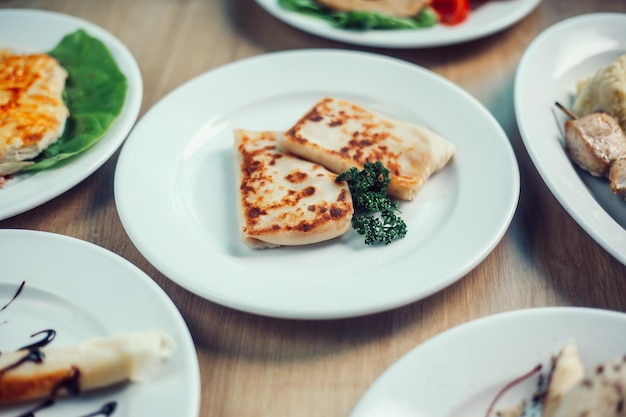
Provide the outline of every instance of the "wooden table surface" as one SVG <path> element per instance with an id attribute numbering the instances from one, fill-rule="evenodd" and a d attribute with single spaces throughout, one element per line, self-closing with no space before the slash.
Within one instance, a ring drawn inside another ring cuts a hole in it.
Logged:
<path id="1" fill-rule="evenodd" d="M 423 300 L 387 312 L 349 319 L 310 321 L 267 318 L 226 308 L 190 293 L 162 275 L 133 246 L 120 222 L 114 201 L 113 182 L 117 153 L 92 175 L 64 194 L 29 211 L 0 222 L 1 229 L 19 228 L 55 232 L 92 242 L 127 258 L 153 278 L 173 300 L 187 322 L 196 345 L 202 381 L 200 415 L 227 417 L 332 417 L 347 416 L 368 387 L 392 363 L 421 342 L 452 327 L 491 314 L 529 307 L 572 305 L 626 311 L 626 267 L 611 256 L 577 225 L 548 190 L 526 153 L 515 120 L 512 92 L 516 67 L 527 45 L 545 28 L 565 18 L 579 14 L 602 11 L 626 12 L 626 2 L 603 0 L 544 0 L 532 13 L 518 23 L 498 34 L 464 44 L 428 49 L 394 50 L 353 46 L 315 37 L 279 22 L 250 0 L 0 0 L 0 8 L 27 8 L 51 10 L 83 18 L 105 28 L 124 42 L 137 59 L 144 79 L 144 96 L 140 117 L 170 91 L 199 74 L 238 59 L 280 50 L 317 47 L 342 48 L 369 51 L 396 57 L 431 69 L 466 89 L 493 113 L 513 143 L 521 174 L 521 192 L 518 208 L 506 235 L 487 258 L 458 282 Z"/>

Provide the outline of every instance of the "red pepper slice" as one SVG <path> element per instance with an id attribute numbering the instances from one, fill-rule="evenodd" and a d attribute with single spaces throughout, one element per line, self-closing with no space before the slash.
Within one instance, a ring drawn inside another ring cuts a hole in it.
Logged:
<path id="1" fill-rule="evenodd" d="M 440 23 L 444 25 L 449 25 L 449 26 L 458 24 L 464 21 L 468 18 L 471 9 L 469 0 L 432 0 L 431 5 L 439 17 Z"/>

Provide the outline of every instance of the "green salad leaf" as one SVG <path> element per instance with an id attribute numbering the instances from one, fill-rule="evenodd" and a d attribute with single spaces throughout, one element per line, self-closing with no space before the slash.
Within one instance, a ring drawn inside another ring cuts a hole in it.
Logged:
<path id="1" fill-rule="evenodd" d="M 436 25 L 438 21 L 437 15 L 431 8 L 427 7 L 420 11 L 416 16 L 409 18 L 396 17 L 376 12 L 346 11 L 338 11 L 327 8 L 321 5 L 314 0 L 278 0 L 278 4 L 284 9 L 325 20 L 329 22 L 332 26 L 345 29 L 360 30 L 366 31 L 371 30 L 410 29 L 428 28 Z"/>
<path id="2" fill-rule="evenodd" d="M 68 71 L 68 77 L 63 95 L 63 99 L 70 112 L 64 131 L 58 141 L 46 149 L 34 160 L 34 164 L 25 168 L 24 171 L 37 171 L 49 168 L 60 162 L 83 152 L 92 146 L 101 138 L 121 112 L 126 97 L 127 81 L 110 52 L 102 42 L 80 29 L 63 38 L 55 48 L 48 52 Z"/>

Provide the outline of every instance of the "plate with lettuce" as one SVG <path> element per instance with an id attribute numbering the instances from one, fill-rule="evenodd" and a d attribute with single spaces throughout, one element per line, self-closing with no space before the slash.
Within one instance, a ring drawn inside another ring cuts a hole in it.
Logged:
<path id="1" fill-rule="evenodd" d="M 3 178 L 0 194 L 0 220 L 25 212 L 54 198 L 81 182 L 107 161 L 119 147 L 131 129 L 139 114 L 143 93 L 142 77 L 138 65 L 129 50 L 112 34 L 89 22 L 70 16 L 53 12 L 21 9 L 0 9 L 0 46 L 15 53 L 46 53 L 54 57 L 68 72 L 63 99 L 70 112 L 64 131 L 58 141 L 46 149 L 31 162 L 35 163 L 17 173 Z"/>
<path id="2" fill-rule="evenodd" d="M 434 0 L 426 7 L 412 17 L 395 17 L 375 12 L 345 11 L 331 10 L 315 0 L 256 0 L 257 4 L 267 12 L 285 23 L 310 34 L 337 41 L 364 46 L 394 48 L 414 48 L 431 47 L 462 43 L 492 34 L 511 26 L 534 10 L 541 0 L 457 0 L 441 2 Z M 454 19 L 448 23 L 444 22 L 451 6 L 458 12 L 464 9 L 462 18 Z M 442 3 L 437 11 L 436 3 Z"/>

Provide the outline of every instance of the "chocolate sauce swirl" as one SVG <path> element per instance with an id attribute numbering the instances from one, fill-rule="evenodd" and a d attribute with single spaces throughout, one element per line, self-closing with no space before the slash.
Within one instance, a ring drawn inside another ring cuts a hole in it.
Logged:
<path id="1" fill-rule="evenodd" d="M 25 283 L 23 280 L 15 294 L 10 301 L 1 308 L 0 307 L 0 312 L 6 309 L 19 295 L 24 287 Z"/>
<path id="2" fill-rule="evenodd" d="M 35 417 L 36 412 L 52 406 L 54 404 L 54 400 L 51 398 L 44 402 L 33 409 L 28 411 L 25 413 L 19 415 L 18 417 Z"/>
<path id="3" fill-rule="evenodd" d="M 56 335 L 56 331 L 52 329 L 46 329 L 31 335 L 31 338 L 41 334 L 45 334 L 44 338 L 31 344 L 18 349 L 18 351 L 27 350 L 27 354 L 14 363 L 0 369 L 0 378 L 7 372 L 18 367 L 27 362 L 41 363 L 43 360 L 45 355 L 41 350 L 41 348 L 49 344 L 53 340 Z"/>
<path id="4" fill-rule="evenodd" d="M 96 411 L 86 415 L 80 417 L 94 417 L 101 416 L 110 417 L 115 411 L 117 407 L 117 402 L 113 401 L 104 404 L 100 409 Z M 35 417 L 37 412 L 54 405 L 55 401 L 54 399 L 50 398 L 36 407 L 16 417 Z"/>
<path id="5" fill-rule="evenodd" d="M 112 415 L 115 411 L 117 407 L 117 402 L 112 401 L 114 402 L 109 402 L 105 404 L 97 411 L 81 417 L 94 417 L 102 415 L 103 416 L 108 417 Z"/>

